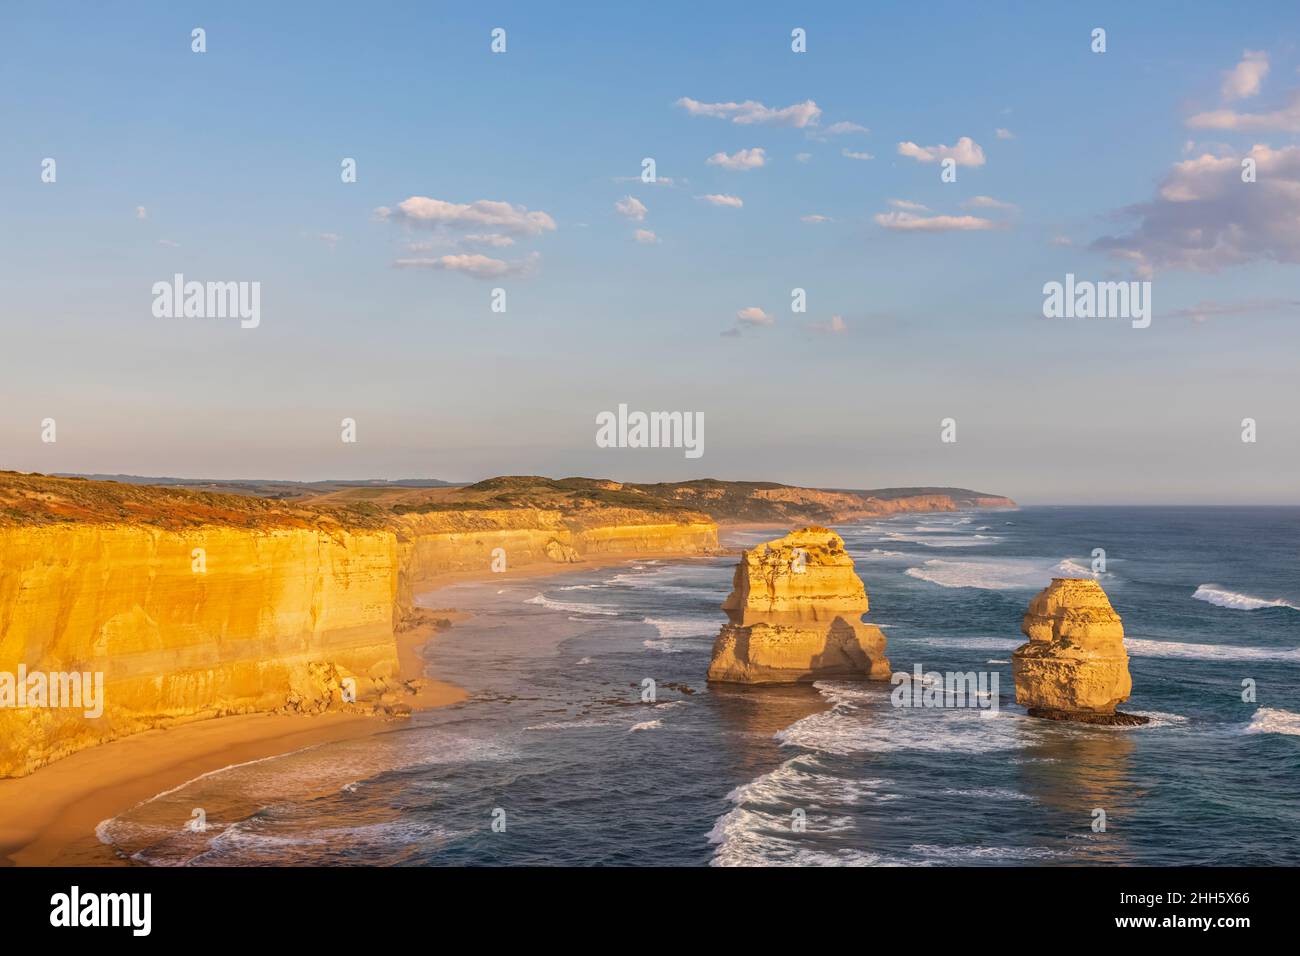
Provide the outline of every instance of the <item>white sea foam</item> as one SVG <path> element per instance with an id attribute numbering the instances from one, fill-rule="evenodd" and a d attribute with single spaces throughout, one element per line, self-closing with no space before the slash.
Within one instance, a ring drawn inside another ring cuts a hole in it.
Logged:
<path id="1" fill-rule="evenodd" d="M 1278 708 L 1261 707 L 1255 711 L 1250 722 L 1244 729 L 1244 733 L 1254 734 L 1261 733 L 1273 733 L 1294 736 L 1300 736 L 1300 714 L 1295 713 Z"/>
<path id="2" fill-rule="evenodd" d="M 549 598 L 539 592 L 537 595 L 523 602 L 527 604 L 543 606 L 550 610 L 563 611 L 571 613 L 607 616 L 613 616 L 619 614 L 618 610 L 607 605 L 589 604 L 558 601 Z"/>
<path id="3" fill-rule="evenodd" d="M 688 649 L 668 640 L 652 640 L 648 639 L 643 642 L 643 646 L 648 649 L 670 654 L 682 653 Z"/>
<path id="4" fill-rule="evenodd" d="M 832 704 L 831 710 L 806 716 L 774 736 L 782 745 L 839 755 L 863 752 L 881 753 L 903 751 L 939 752 L 973 754 L 1019 749 L 1032 744 L 1041 730 L 1032 719 L 1010 710 L 893 708 L 887 705 L 888 689 L 883 689 L 879 696 L 879 705 L 863 708 L 871 702 L 865 696 L 856 698 L 846 685 L 833 682 L 818 682 L 814 685 Z"/>
<path id="5" fill-rule="evenodd" d="M 713 637 L 725 619 L 720 615 L 709 617 L 699 617 L 684 619 L 668 619 L 647 617 L 643 619 L 644 623 L 655 627 L 661 638 L 704 636 Z"/>
<path id="6" fill-rule="evenodd" d="M 884 537 L 890 541 L 920 545 L 933 548 L 952 548 L 977 547 L 995 543 L 1001 540 L 999 537 L 976 534 L 948 534 L 928 535 L 899 532 L 889 532 Z"/>
<path id="7" fill-rule="evenodd" d="M 831 834 L 852 828 L 849 818 L 808 814 L 805 834 L 794 834 L 790 828 L 791 818 L 789 814 L 773 814 L 738 806 L 717 819 L 706 839 L 717 848 L 711 862 L 712 866 L 852 866 L 901 865 L 901 861 L 891 860 L 882 855 L 852 848 L 828 849 L 810 847 L 802 841 L 809 835 Z"/>
<path id="8" fill-rule="evenodd" d="M 1277 607 L 1300 610 L 1300 606 L 1280 598 L 1263 598 L 1231 591 L 1214 584 L 1201 584 L 1192 595 L 1193 599 L 1200 600 L 1222 608 L 1249 611 Z"/>
<path id="9" fill-rule="evenodd" d="M 633 732 L 657 729 L 662 728 L 663 724 L 662 720 L 653 720 L 640 722 L 629 728 L 629 732 Z"/>
<path id="10" fill-rule="evenodd" d="M 1130 655 L 1144 657 L 1176 658 L 1202 660 L 1227 660 L 1300 661 L 1300 649 L 1245 647 L 1222 644 L 1201 644 L 1125 637 L 1125 646 Z"/>
<path id="11" fill-rule="evenodd" d="M 972 588 L 988 590 L 1031 590 L 1046 587 L 1054 577 L 1095 577 L 1090 570 L 1067 558 L 1053 564 L 1049 559 L 1022 559 L 954 560 L 937 558 L 925 560 L 920 566 L 907 568 L 905 574 L 947 588 Z"/>
<path id="12" fill-rule="evenodd" d="M 1034 798 L 1020 792 L 1004 788 L 973 788 L 969 789 L 946 789 L 942 791 L 944 795 L 979 799 L 1022 801 L 1032 801 Z"/>
<path id="13" fill-rule="evenodd" d="M 920 855 L 958 863 L 971 861 L 994 860 L 1033 860 L 1071 857 L 1070 853 L 1064 851 L 1041 847 L 942 846 L 917 844 L 910 847 L 911 851 Z"/>

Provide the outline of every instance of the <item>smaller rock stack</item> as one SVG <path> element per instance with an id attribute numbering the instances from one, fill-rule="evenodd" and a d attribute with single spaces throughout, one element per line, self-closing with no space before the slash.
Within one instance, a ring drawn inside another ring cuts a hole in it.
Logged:
<path id="1" fill-rule="evenodd" d="M 890 667 L 885 655 L 885 638 L 879 628 L 860 621 L 868 606 L 866 591 L 838 534 L 825 528 L 808 527 L 745 552 L 736 569 L 731 593 L 722 606 L 730 618 L 715 642 L 707 677 L 710 681 L 751 684 L 800 682 L 830 677 L 889 679 Z"/>
<path id="2" fill-rule="evenodd" d="M 1090 578 L 1053 578 L 1052 583 L 1032 600 L 1020 629 L 1030 639 L 1013 653 L 1013 672 L 1017 702 L 1027 708 L 1031 717 L 1115 725 L 1145 724 L 1149 718 L 1117 712 L 1115 707 L 1130 696 L 1132 685 L 1124 643 L 1122 623 L 1099 584 Z"/>

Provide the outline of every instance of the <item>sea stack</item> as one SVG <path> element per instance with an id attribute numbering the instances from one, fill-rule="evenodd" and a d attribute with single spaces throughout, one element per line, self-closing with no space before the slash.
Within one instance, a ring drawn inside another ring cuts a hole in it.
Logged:
<path id="1" fill-rule="evenodd" d="M 885 638 L 879 628 L 860 621 L 869 608 L 866 590 L 838 533 L 819 527 L 808 527 L 744 552 L 735 572 L 732 591 L 722 606 L 730 618 L 715 642 L 707 677 L 710 681 L 751 684 L 790 683 L 827 678 L 889 679 L 890 667 L 885 654 Z"/>
<path id="2" fill-rule="evenodd" d="M 1131 725 L 1147 723 L 1148 718 L 1116 712 L 1116 706 L 1127 699 L 1133 688 L 1124 644 L 1122 623 L 1099 584 L 1090 578 L 1057 578 L 1031 601 L 1020 629 L 1030 640 L 1014 651 L 1012 663 L 1017 702 L 1027 708 L 1030 716 L 1098 724 Z"/>

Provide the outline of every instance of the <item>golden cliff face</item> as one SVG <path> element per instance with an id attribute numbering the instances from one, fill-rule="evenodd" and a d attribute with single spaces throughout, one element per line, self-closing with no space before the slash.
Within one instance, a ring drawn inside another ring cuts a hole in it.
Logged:
<path id="1" fill-rule="evenodd" d="M 307 702 L 319 697 L 321 667 L 332 665 L 345 676 L 355 677 L 358 701 L 376 700 L 398 674 L 393 628 L 395 585 L 395 544 L 392 534 L 283 528 L 260 531 L 206 526 L 183 532 L 129 526 L 72 524 L 26 528 L 0 527 L 0 671 L 102 673 L 102 715 L 87 718 L 84 708 L 0 707 L 0 776 L 20 774 L 82 747 L 178 721 L 283 707 L 291 699 Z"/>
<path id="2" fill-rule="evenodd" d="M 172 723 L 252 711 L 311 713 L 340 708 L 393 714 L 403 712 L 394 629 L 413 614 L 414 595 L 445 571 L 487 571 L 499 547 L 508 567 L 543 562 L 562 564 L 587 555 L 701 551 L 716 547 L 716 525 L 670 521 L 628 510 L 588 514 L 582 523 L 547 509 L 456 510 L 424 515 L 354 515 L 305 509 L 258 499 L 104 482 L 0 474 L 0 776 L 21 775 L 81 748 Z M 48 683 L 48 673 L 61 674 L 69 692 L 73 675 L 89 675 L 96 702 L 58 708 L 26 688 Z M 29 675 L 19 700 L 18 675 Z"/>
<path id="3" fill-rule="evenodd" d="M 1128 698 L 1132 689 L 1121 619 L 1113 609 L 1102 587 L 1094 580 L 1057 578 L 1030 602 L 1021 630 L 1030 640 L 1013 653 L 1013 671 L 1017 702 L 1027 708 L 1032 716 L 1103 723 L 1143 722 L 1141 718 L 1116 714 L 1116 706 Z"/>
<path id="4" fill-rule="evenodd" d="M 707 677 L 710 681 L 753 684 L 809 681 L 829 677 L 889 679 L 884 637 L 879 628 L 860 621 L 869 608 L 866 592 L 840 537 L 829 529 L 813 527 L 797 531 L 745 552 L 735 571 L 732 591 L 722 606 L 730 618 L 715 642 Z"/>

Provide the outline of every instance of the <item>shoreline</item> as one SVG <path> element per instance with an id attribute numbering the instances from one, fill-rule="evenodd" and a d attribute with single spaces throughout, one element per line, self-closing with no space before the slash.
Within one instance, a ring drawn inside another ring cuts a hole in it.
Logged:
<path id="1" fill-rule="evenodd" d="M 259 712 L 194 721 L 124 737 L 82 750 L 42 767 L 23 777 L 0 779 L 0 866 L 54 866 L 102 853 L 93 865 L 131 866 L 105 849 L 96 836 L 97 825 L 163 792 L 236 764 L 270 758 L 325 743 L 367 737 L 401 726 L 401 721 L 368 714 L 335 712 L 312 716 Z M 394 634 L 402 679 L 422 681 L 418 691 L 404 701 L 415 711 L 454 705 L 470 697 L 466 689 L 424 674 L 423 647 L 449 632 L 434 623 L 440 619 L 454 623 L 468 619 L 468 613 L 418 602 L 419 622 Z M 491 580 L 538 579 L 637 561 L 710 557 L 714 553 L 648 552 L 644 554 L 607 554 L 567 563 L 535 562 L 497 574 L 487 569 L 442 573 L 422 583 L 418 597 L 425 600 L 450 585 Z"/>

